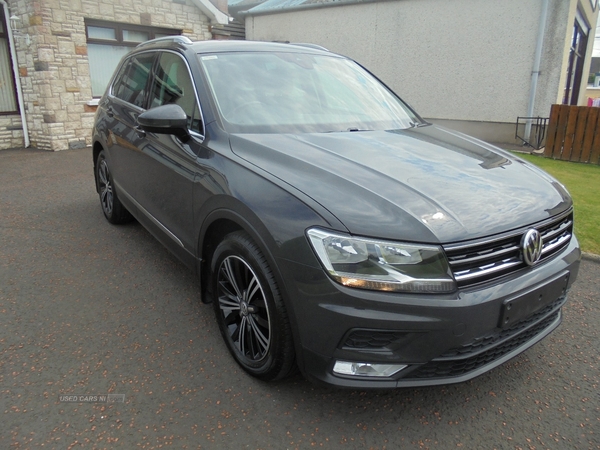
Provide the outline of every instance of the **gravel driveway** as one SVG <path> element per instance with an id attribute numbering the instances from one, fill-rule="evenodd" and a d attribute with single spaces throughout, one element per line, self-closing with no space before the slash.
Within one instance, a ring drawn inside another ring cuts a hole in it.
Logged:
<path id="1" fill-rule="evenodd" d="M 389 391 L 349 391 L 313 385 L 298 377 L 276 384 L 265 384 L 249 377 L 236 366 L 222 342 L 210 307 L 199 303 L 198 281 L 137 223 L 115 227 L 105 222 L 94 190 L 90 149 L 51 153 L 32 150 L 0 151 L 0 448 L 155 448 L 162 447 L 224 449 L 361 448 L 386 449 L 434 448 L 531 449 L 600 449 L 600 262 L 585 258 L 560 328 L 524 354 L 481 377 L 459 385 Z"/>

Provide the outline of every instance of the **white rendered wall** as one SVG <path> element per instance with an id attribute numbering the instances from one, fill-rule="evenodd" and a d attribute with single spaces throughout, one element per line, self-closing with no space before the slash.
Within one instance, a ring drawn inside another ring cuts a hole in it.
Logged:
<path id="1" fill-rule="evenodd" d="M 441 119 L 514 123 L 517 117 L 526 115 L 542 0 L 396 0 L 246 17 L 246 33 L 249 40 L 312 42 L 349 56 L 366 66 L 416 109 L 424 117 Z M 570 37 L 576 1 L 550 0 L 540 76 L 534 115 L 548 116 L 551 104 L 557 102 L 565 58 L 565 43 Z"/>

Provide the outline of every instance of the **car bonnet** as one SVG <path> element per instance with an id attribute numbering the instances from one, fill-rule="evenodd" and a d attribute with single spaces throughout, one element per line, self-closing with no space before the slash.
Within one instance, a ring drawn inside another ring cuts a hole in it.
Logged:
<path id="1" fill-rule="evenodd" d="M 352 234 L 382 238 L 418 242 L 449 243 L 491 235 L 529 225 L 560 213 L 572 206 L 570 196 L 561 184 L 534 166 L 499 149 L 462 134 L 434 126 L 426 126 L 407 130 L 306 134 L 248 134 L 231 136 L 231 145 L 234 153 L 306 194 L 334 214 Z"/>

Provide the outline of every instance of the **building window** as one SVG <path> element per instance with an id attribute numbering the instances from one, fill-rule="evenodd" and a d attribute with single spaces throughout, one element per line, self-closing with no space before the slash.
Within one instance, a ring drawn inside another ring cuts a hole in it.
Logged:
<path id="1" fill-rule="evenodd" d="M 3 8 L 0 8 L 0 114 L 13 114 L 17 112 L 17 106 L 15 84 L 11 61 L 8 34 Z"/>
<path id="2" fill-rule="evenodd" d="M 152 39 L 173 35 L 181 35 L 181 30 L 175 29 L 152 27 L 87 19 L 85 21 L 89 64 L 93 98 L 102 96 L 118 63 L 125 54 L 140 43 Z"/>

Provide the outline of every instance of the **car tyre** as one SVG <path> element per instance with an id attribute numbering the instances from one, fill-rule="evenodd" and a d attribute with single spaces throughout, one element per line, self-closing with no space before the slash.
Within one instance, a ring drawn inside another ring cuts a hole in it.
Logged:
<path id="1" fill-rule="evenodd" d="M 296 372 L 295 355 L 290 324 L 283 301 L 273 274 L 262 252 L 245 232 L 235 232 L 226 236 L 217 247 L 213 255 L 211 267 L 212 285 L 214 295 L 213 306 L 221 334 L 229 350 L 239 365 L 248 373 L 262 380 L 269 381 L 282 379 Z"/>
<path id="2" fill-rule="evenodd" d="M 131 221 L 132 217 L 128 210 L 121 203 L 116 192 L 113 179 L 105 155 L 104 151 L 101 151 L 98 156 L 96 164 L 96 171 L 97 189 L 99 196 L 102 209 L 105 216 L 108 221 L 113 224 L 122 224 Z"/>

